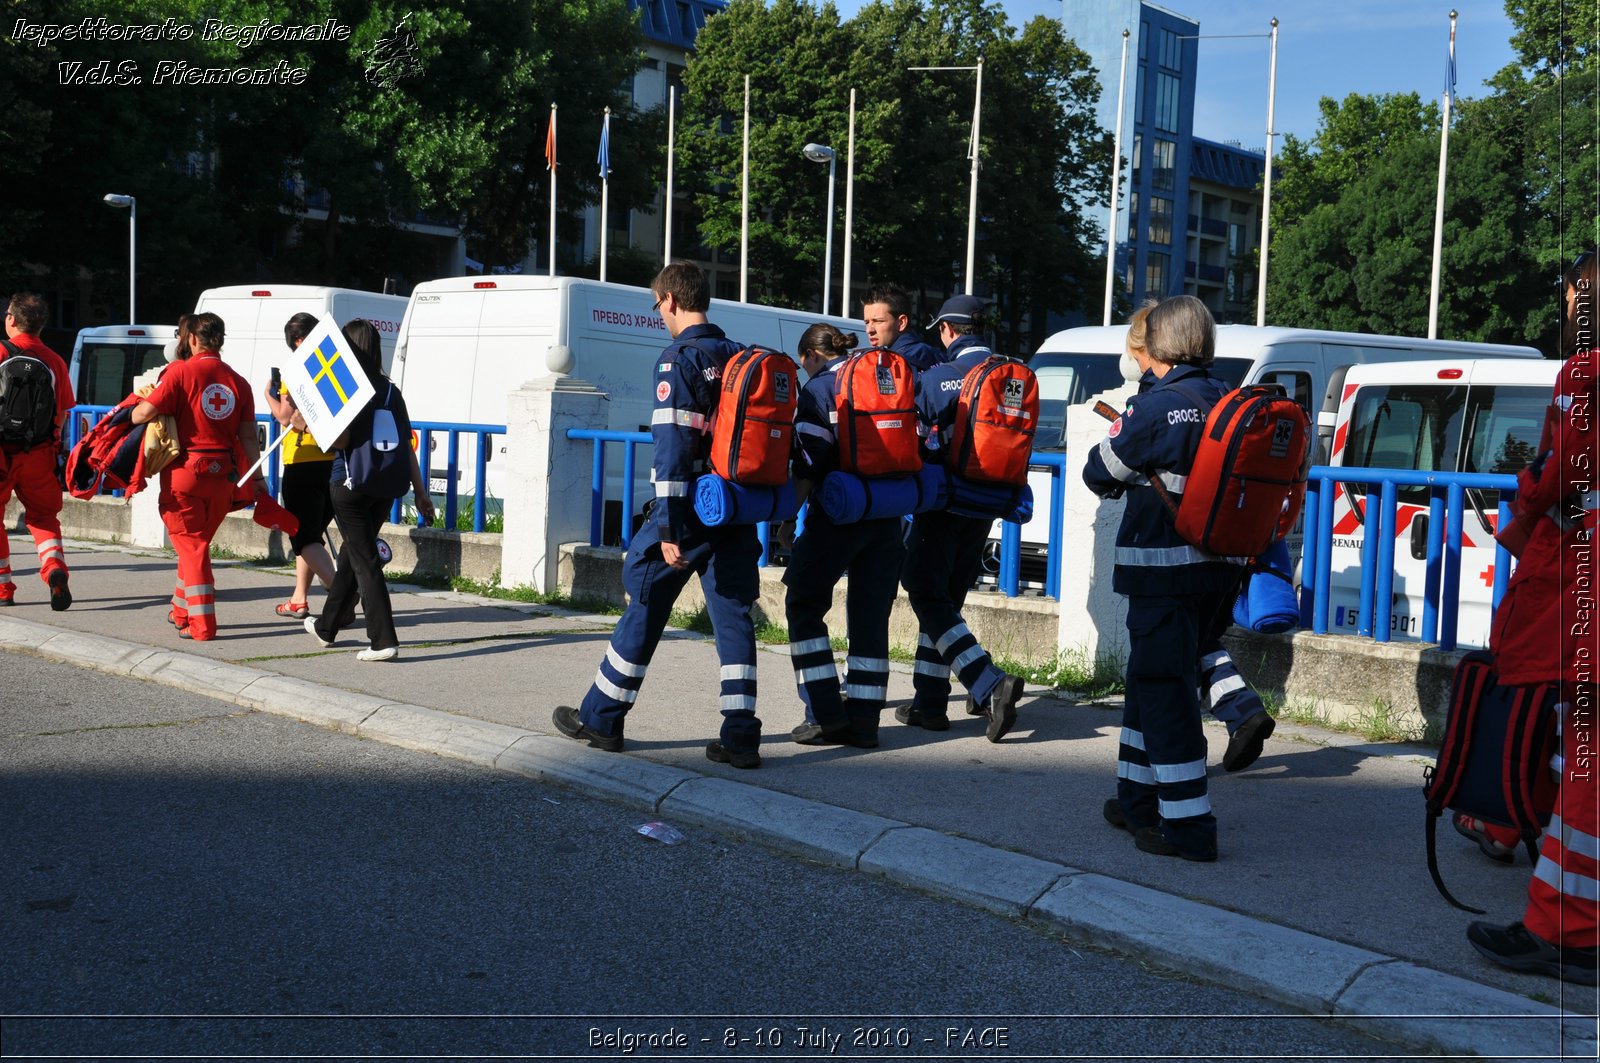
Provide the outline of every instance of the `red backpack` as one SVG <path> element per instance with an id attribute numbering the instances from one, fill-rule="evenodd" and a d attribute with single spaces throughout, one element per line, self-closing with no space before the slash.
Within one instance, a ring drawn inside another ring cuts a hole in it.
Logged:
<path id="1" fill-rule="evenodd" d="M 1309 422 L 1305 411 L 1277 385 L 1251 385 L 1225 393 L 1210 411 L 1180 500 L 1175 503 L 1157 477 L 1150 481 L 1174 516 L 1177 533 L 1192 545 L 1222 556 L 1256 558 L 1286 536 L 1296 521 L 1303 503 L 1310 460 Z"/>
<path id="2" fill-rule="evenodd" d="M 741 484 L 775 486 L 786 483 L 798 393 L 799 369 L 785 353 L 753 346 L 734 355 L 723 369 L 718 407 L 713 417 L 711 456 L 712 469 L 724 479 Z"/>
<path id="3" fill-rule="evenodd" d="M 913 370 L 903 357 L 888 349 L 875 348 L 853 354 L 836 371 L 837 383 L 836 400 L 838 456 L 840 470 L 866 478 L 914 474 L 921 469 Z"/>
<path id="4" fill-rule="evenodd" d="M 1428 816 L 1425 826 L 1427 864 L 1438 892 L 1453 906 L 1481 915 L 1484 911 L 1461 903 L 1446 888 L 1438 867 L 1435 838 L 1437 821 L 1446 809 L 1517 830 L 1531 863 L 1538 859 L 1537 840 L 1553 811 L 1557 787 L 1549 766 L 1560 747 L 1557 720 L 1559 685 L 1554 683 L 1512 687 L 1498 685 L 1491 653 L 1481 650 L 1466 654 L 1456 668 L 1444 734 L 1435 766 L 1425 770 L 1424 794 Z"/>
<path id="5" fill-rule="evenodd" d="M 1039 412 L 1039 391 L 1036 376 L 1024 363 L 994 354 L 968 371 L 963 380 L 948 446 L 947 469 L 966 479 L 1020 487 L 1025 484 Z"/>

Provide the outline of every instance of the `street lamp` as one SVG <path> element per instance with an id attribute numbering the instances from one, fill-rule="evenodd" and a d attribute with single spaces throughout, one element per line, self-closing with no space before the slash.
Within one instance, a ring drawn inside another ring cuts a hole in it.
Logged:
<path id="1" fill-rule="evenodd" d="M 119 194 L 108 194 L 103 197 L 103 201 L 110 206 L 118 208 L 127 207 L 130 213 L 129 262 L 129 325 L 135 324 L 137 320 L 135 309 L 135 259 L 136 237 L 136 201 L 134 196 Z"/>
<path id="2" fill-rule="evenodd" d="M 824 283 L 822 295 L 822 313 L 825 317 L 829 311 L 831 276 L 831 264 L 833 233 L 832 223 L 834 208 L 836 152 L 830 147 L 815 143 L 808 143 L 803 150 L 803 154 L 808 160 L 819 163 L 825 162 L 829 165 L 828 186 L 828 200 L 825 227 L 826 231 L 824 273 Z"/>

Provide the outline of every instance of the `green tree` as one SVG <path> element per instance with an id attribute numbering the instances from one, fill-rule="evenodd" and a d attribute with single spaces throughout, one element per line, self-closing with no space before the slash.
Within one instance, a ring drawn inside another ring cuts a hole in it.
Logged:
<path id="1" fill-rule="evenodd" d="M 1269 321 L 1306 327 L 1415 336 L 1427 334 L 1435 183 L 1417 176 L 1433 174 L 1438 160 L 1438 140 L 1419 135 L 1391 145 L 1330 201 L 1317 205 L 1273 244 L 1269 278 Z M 1528 216 L 1521 208 L 1514 156 L 1491 138 L 1454 135 L 1450 141 L 1449 190 L 1442 251 L 1439 335 L 1446 338 L 1492 342 L 1526 343 L 1525 318 L 1518 312 L 1538 280 L 1524 247 Z"/>
<path id="2" fill-rule="evenodd" d="M 1083 245 L 1099 237 L 1076 207 L 1076 196 L 1105 185 L 1111 138 L 1092 118 L 1098 88 L 1087 58 L 1049 19 L 1034 20 L 1019 37 L 997 4 L 971 0 L 876 0 L 843 25 L 831 4 L 817 9 L 798 0 L 736 0 L 701 33 L 686 79 L 685 117 L 680 137 L 690 173 L 698 173 L 703 242 L 733 251 L 739 245 L 743 77 L 752 75 L 750 276 L 757 298 L 803 305 L 816 299 L 824 250 L 825 171 L 799 157 L 805 142 L 820 141 L 845 155 L 850 87 L 857 89 L 853 255 L 865 276 L 937 296 L 962 290 L 965 272 L 974 82 L 972 73 L 915 71 L 916 66 L 985 66 L 979 206 L 979 291 L 998 298 L 1008 324 L 1001 341 L 1017 349 L 1022 314 L 1079 305 L 1100 292 Z"/>
<path id="3" fill-rule="evenodd" d="M 520 260 L 549 213 L 543 148 L 549 105 L 562 105 L 560 211 L 569 235 L 583 207 L 598 199 L 599 177 L 593 164 L 604 106 L 613 107 L 611 203 L 615 212 L 651 204 L 659 186 L 663 120 L 632 108 L 626 91 L 643 55 L 636 17 L 624 0 L 417 0 L 101 0 L 91 13 L 113 24 L 160 25 L 166 18 L 193 30 L 186 39 L 55 42 L 44 48 L 13 37 L 0 39 L 0 101 L 13 119 L 5 135 L 10 196 L 1 210 L 10 254 L 0 273 L 6 289 L 25 284 L 69 296 L 81 289 L 98 293 L 79 315 L 85 323 L 122 320 L 119 293 L 126 279 L 126 216 L 99 205 L 107 191 L 138 198 L 140 317 L 172 319 L 206 286 L 264 279 L 376 287 L 386 275 L 422 279 L 443 269 L 437 251 L 401 229 L 424 211 L 449 227 L 467 219 L 470 253 L 491 263 Z M 332 18 L 351 29 L 348 39 L 298 42 L 203 39 L 207 19 L 229 26 L 316 24 Z M 160 84 L 156 75 L 162 62 L 204 68 L 305 69 L 300 84 Z M 136 64 L 140 84 L 62 84 L 58 63 L 76 62 L 91 70 L 101 61 Z M 7 15 L 37 24 L 77 24 L 86 14 L 80 0 L 21 0 Z M 406 75 L 375 85 L 368 75 L 376 50 L 403 32 L 416 60 Z"/>

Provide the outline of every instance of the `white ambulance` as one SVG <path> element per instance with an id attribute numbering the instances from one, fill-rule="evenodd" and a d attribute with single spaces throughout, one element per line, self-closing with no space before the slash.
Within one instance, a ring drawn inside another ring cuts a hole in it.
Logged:
<path id="1" fill-rule="evenodd" d="M 1344 377 L 1328 465 L 1380 469 L 1513 474 L 1533 460 L 1560 362 L 1553 359 L 1449 359 L 1356 366 Z M 1374 605 L 1374 623 L 1388 625 L 1393 641 L 1419 641 L 1430 535 L 1429 488 L 1400 486 L 1398 490 L 1394 552 L 1393 601 Z M 1486 646 L 1491 616 L 1499 491 L 1467 490 L 1463 517 L 1457 643 L 1462 646 Z M 1357 631 L 1368 484 L 1342 485 L 1333 496 L 1329 631 L 1351 633 Z"/>
<path id="2" fill-rule="evenodd" d="M 1308 411 L 1316 430 L 1313 464 L 1326 462 L 1345 373 L 1353 366 L 1408 360 L 1510 357 L 1537 360 L 1543 356 L 1531 347 L 1352 333 L 1275 326 L 1221 325 L 1217 327 L 1213 373 L 1233 385 L 1278 384 Z M 1124 353 L 1127 325 L 1077 327 L 1052 334 L 1027 362 L 1038 376 L 1041 401 L 1040 423 L 1035 451 L 1060 451 L 1066 408 L 1138 381 L 1137 367 Z M 1050 471 L 1039 467 L 1029 474 L 1035 498 L 1034 517 L 1022 530 L 1025 581 L 1036 588 L 1044 570 L 1044 551 L 1049 535 Z M 1078 477 L 1082 466 L 1082 455 L 1069 459 L 1066 475 Z M 998 528 L 990 550 L 990 568 L 996 555 Z"/>
<path id="3" fill-rule="evenodd" d="M 569 277 L 508 276 L 446 278 L 420 283 L 414 290 L 401 325 L 390 377 L 403 388 L 413 420 L 475 424 L 505 424 L 509 394 L 530 379 L 551 376 L 546 359 L 552 347 L 566 346 L 575 361 L 571 376 L 590 382 L 608 395 L 608 428 L 648 433 L 653 405 L 654 364 L 670 337 L 648 288 Z M 861 322 L 811 312 L 712 299 L 707 318 L 738 343 L 779 349 L 798 359 L 800 337 L 810 325 L 827 321 L 865 341 Z M 613 541 L 619 524 L 623 445 L 608 445 L 608 541 Z M 456 487 L 465 495 L 475 491 L 470 445 L 463 439 Z M 650 464 L 647 451 L 636 466 L 635 513 L 652 497 L 648 479 Z M 436 440 L 432 489 L 444 491 L 442 451 Z M 488 513 L 499 509 L 492 461 L 487 474 Z M 503 437 L 494 450 L 503 454 Z"/>

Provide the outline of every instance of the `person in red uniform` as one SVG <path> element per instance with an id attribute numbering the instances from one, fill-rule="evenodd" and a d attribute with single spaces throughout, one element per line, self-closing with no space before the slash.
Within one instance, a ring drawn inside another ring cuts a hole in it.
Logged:
<path id="1" fill-rule="evenodd" d="M 38 359 L 47 365 L 54 376 L 56 413 L 53 438 L 28 448 L 9 444 L 0 446 L 0 513 L 14 492 L 24 508 L 24 520 L 35 542 L 41 579 L 49 586 L 51 609 L 64 611 L 72 605 L 68 569 L 64 557 L 59 516 L 64 501 L 57 472 L 57 457 L 61 448 L 61 434 L 67 411 L 76 403 L 68 369 L 62 358 L 40 340 L 38 333 L 49 317 L 43 297 L 29 291 L 12 295 L 4 318 L 5 336 L 18 353 Z M 11 577 L 10 546 L 4 523 L 0 520 L 0 607 L 13 605 L 16 586 Z M 0 361 L 12 354 L 0 347 Z"/>
<path id="2" fill-rule="evenodd" d="M 217 628 L 209 547 L 213 536 L 233 504 L 236 478 L 259 459 L 253 398 L 247 381 L 222 361 L 219 353 L 225 338 L 224 323 L 215 313 L 196 314 L 189 322 L 191 357 L 168 367 L 152 392 L 132 410 L 133 423 L 144 424 L 165 413 L 175 417 L 180 454 L 178 460 L 161 472 L 159 509 L 177 555 L 178 585 L 169 616 L 181 637 L 202 641 L 214 639 Z M 258 472 L 250 488 L 257 494 L 265 489 Z"/>
<path id="3" fill-rule="evenodd" d="M 1558 375 L 1535 461 L 1519 475 L 1513 513 L 1516 526 L 1529 528 L 1527 540 L 1491 627 L 1490 643 L 1501 684 L 1560 683 L 1562 745 L 1556 803 L 1529 886 L 1529 901 L 1522 920 L 1505 926 L 1476 921 L 1467 928 L 1468 941 L 1485 957 L 1509 969 L 1595 986 L 1600 942 L 1600 794 L 1594 754 L 1600 680 L 1600 618 L 1595 617 L 1595 555 L 1600 493 L 1596 488 L 1600 407 L 1595 389 L 1600 356 L 1595 334 L 1600 289 L 1600 261 L 1592 250 L 1579 257 L 1564 275 L 1563 353 L 1569 357 Z"/>

